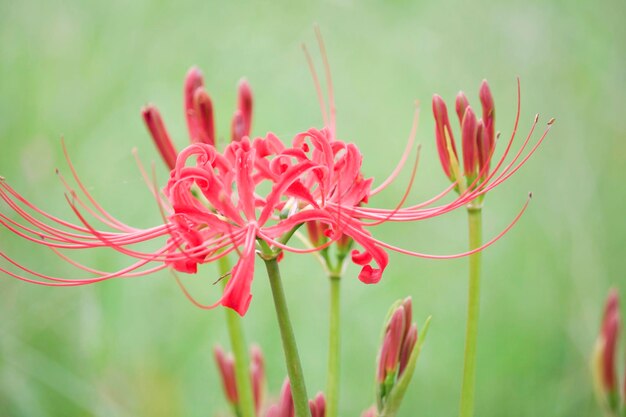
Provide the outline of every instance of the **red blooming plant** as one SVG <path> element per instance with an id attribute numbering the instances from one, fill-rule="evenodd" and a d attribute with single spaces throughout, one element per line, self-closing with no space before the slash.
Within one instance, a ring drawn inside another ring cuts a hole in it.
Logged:
<path id="1" fill-rule="evenodd" d="M 356 144 L 340 140 L 336 134 L 333 89 L 324 48 L 320 38 L 328 86 L 328 105 L 324 101 L 317 75 L 313 73 L 322 109 L 324 128 L 308 128 L 284 145 L 273 132 L 257 138 L 251 135 L 253 101 L 249 85 L 244 81 L 239 83 L 237 108 L 231 121 L 231 142 L 220 151 L 217 146 L 212 101 L 205 89 L 202 74 L 193 67 L 187 74 L 184 90 L 184 108 L 191 144 L 178 152 L 156 107 L 149 105 L 141 112 L 147 127 L 170 173 L 166 184 L 160 190 L 139 165 L 164 221 L 145 230 L 127 225 L 109 214 L 88 192 L 65 152 L 78 191 L 60 175 L 66 190 L 65 197 L 76 218 L 69 222 L 38 208 L 1 178 L 0 196 L 9 212 L 0 213 L 0 224 L 20 237 L 49 249 L 85 274 L 76 278 L 53 276 L 33 270 L 2 250 L 0 256 L 6 260 L 0 271 L 21 280 L 48 286 L 72 286 L 89 284 L 111 279 L 144 276 L 166 268 L 184 273 L 197 274 L 199 265 L 234 257 L 223 293 L 212 303 L 199 303 L 181 286 L 187 295 L 197 306 L 209 309 L 222 304 L 243 316 L 249 308 L 257 254 L 266 262 L 287 360 L 295 413 L 300 417 L 308 415 L 337 417 L 338 315 L 332 312 L 331 343 L 327 397 L 309 404 L 276 262 L 287 252 L 298 254 L 319 253 L 325 259 L 327 271 L 337 280 L 343 270 L 345 257 L 360 267 L 358 278 L 367 285 L 379 282 L 389 262 L 388 250 L 422 258 L 445 259 L 476 254 L 499 239 L 517 222 L 529 202 L 503 231 L 484 244 L 475 245 L 465 252 L 451 255 L 432 255 L 399 247 L 374 237 L 374 229 L 385 222 L 407 223 L 433 218 L 482 201 L 484 194 L 506 180 L 524 164 L 544 139 L 547 131 L 531 149 L 524 155 L 537 122 L 512 160 L 508 160 L 519 121 L 519 105 L 511 137 L 498 161 L 493 161 L 496 140 L 493 102 L 485 82 L 481 94 L 483 117 L 478 121 L 463 96 L 456 103 L 461 122 L 466 182 L 462 180 L 454 141 L 444 102 L 436 97 L 432 104 L 437 124 L 436 137 L 442 165 L 452 184 L 433 198 L 418 204 L 408 203 L 417 167 L 417 155 L 410 180 L 402 199 L 393 207 L 374 207 L 371 200 L 396 179 L 411 154 L 417 127 L 417 111 L 404 155 L 389 177 L 377 186 L 362 171 L 363 156 Z M 379 372 L 379 411 L 384 410 L 389 399 L 406 388 L 404 380 L 418 337 L 409 312 L 401 326 L 390 322 L 383 370 Z M 107 247 L 130 258 L 129 265 L 116 271 L 102 271 L 73 260 L 67 252 Z M 234 384 L 234 363 L 247 364 L 236 357 L 232 360 L 218 351 L 217 356 L 230 404 L 240 408 L 239 383 L 247 378 L 245 368 Z M 310 235 L 304 248 L 289 241 L 305 223 Z M 245 417 L 260 409 L 258 403 L 245 406 Z M 337 257 L 332 265 L 327 251 L 334 245 Z M 339 293 L 333 293 L 333 311 L 338 313 Z M 455 189 L 459 194 L 445 203 L 440 202 Z M 155 250 L 142 249 L 144 242 L 153 242 Z M 292 415 L 286 410 L 278 415 Z"/>

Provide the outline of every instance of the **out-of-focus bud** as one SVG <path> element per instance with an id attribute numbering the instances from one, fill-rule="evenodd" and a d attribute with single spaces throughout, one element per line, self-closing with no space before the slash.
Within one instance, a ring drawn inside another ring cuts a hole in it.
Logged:
<path id="1" fill-rule="evenodd" d="M 152 105 L 148 105 L 142 109 L 142 116 L 149 132 L 162 158 L 171 171 L 174 167 L 176 162 L 177 152 L 166 129 L 159 111 Z"/>
<path id="2" fill-rule="evenodd" d="M 198 123 L 194 106 L 194 95 L 196 91 L 204 86 L 204 80 L 201 71 L 196 67 L 191 67 L 187 73 L 184 85 L 184 109 L 190 138 L 192 142 L 197 142 L 199 133 L 198 130 Z"/>
<path id="3" fill-rule="evenodd" d="M 467 98 L 461 90 L 456 97 L 455 108 L 459 121 L 460 124 L 462 125 L 466 109 L 469 107 L 469 102 Z"/>
<path id="4" fill-rule="evenodd" d="M 372 406 L 366 410 L 362 413 L 361 417 L 378 417 L 376 406 Z"/>
<path id="5" fill-rule="evenodd" d="M 295 410 L 289 378 L 286 378 L 282 388 L 278 403 L 270 406 L 266 412 L 265 417 L 295 417 Z M 326 413 L 326 403 L 324 394 L 321 392 L 317 394 L 315 398 L 309 400 L 309 409 L 311 413 L 311 417 L 325 417 Z"/>
<path id="6" fill-rule="evenodd" d="M 326 409 L 326 403 L 324 394 L 320 391 L 313 400 L 309 400 L 309 406 L 311 414 L 311 417 L 325 417 Z"/>
<path id="7" fill-rule="evenodd" d="M 282 417 L 294 417 L 295 413 L 294 405 L 293 401 L 291 388 L 289 379 L 287 378 L 284 383 L 282 388 L 280 397 L 278 405 L 279 411 L 279 415 Z"/>
<path id="8" fill-rule="evenodd" d="M 600 332 L 594 350 L 592 361 L 592 368 L 595 388 L 598 399 L 601 404 L 610 415 L 617 415 L 620 405 L 619 391 L 615 358 L 620 326 L 619 298 L 616 290 L 612 289 L 609 294 L 606 304 Z"/>
<path id="9" fill-rule="evenodd" d="M 231 353 L 226 354 L 219 345 L 214 348 L 215 359 L 218 365 L 223 386 L 226 397 L 229 403 L 234 407 L 238 407 L 238 397 L 236 385 L 234 359 Z"/>
<path id="10" fill-rule="evenodd" d="M 477 122 L 476 117 L 471 107 L 467 106 L 462 121 L 462 146 L 464 170 L 465 175 L 468 177 L 475 175 L 477 166 L 478 156 L 477 131 Z"/>
<path id="11" fill-rule="evenodd" d="M 241 140 L 245 136 L 244 131 L 245 133 L 245 123 L 242 112 L 240 110 L 236 110 L 233 117 L 231 124 L 231 137 L 232 141 L 237 142 Z"/>
<path id="12" fill-rule="evenodd" d="M 251 358 L 250 369 L 252 384 L 255 407 L 258 415 L 261 408 L 262 404 L 265 381 L 265 368 L 263 356 L 261 350 L 256 344 L 251 347 Z"/>
<path id="13" fill-rule="evenodd" d="M 479 96 L 482 107 L 482 118 L 484 125 L 484 136 L 485 134 L 484 142 L 486 146 L 485 148 L 486 155 L 490 154 L 495 143 L 495 107 L 493 98 L 490 89 L 486 80 L 483 80 L 480 87 Z M 488 160 L 484 161 L 488 164 Z"/>
<path id="14" fill-rule="evenodd" d="M 443 99 L 438 95 L 434 95 L 432 103 L 433 112 L 435 120 L 435 131 L 437 147 L 442 167 L 445 173 L 450 179 L 452 181 L 456 181 L 453 164 L 458 160 L 455 143 L 450 124 L 447 111 L 447 108 Z M 453 155 L 451 155 L 450 148 L 451 150 Z"/>
<path id="15" fill-rule="evenodd" d="M 307 230 L 311 244 L 316 247 L 322 245 L 326 240 L 325 230 L 329 227 L 324 223 L 316 221 L 307 221 L 306 226 Z"/>
<path id="16" fill-rule="evenodd" d="M 244 77 L 239 81 L 238 88 L 238 104 L 237 106 L 242 115 L 243 121 L 243 136 L 249 136 L 251 131 L 252 118 L 253 106 L 253 101 L 252 92 L 248 82 Z"/>
<path id="17" fill-rule="evenodd" d="M 215 146 L 215 131 L 214 122 L 213 105 L 209 95 L 203 88 L 199 88 L 194 92 L 193 101 L 193 115 L 191 115 L 194 120 L 196 131 L 196 136 L 191 136 L 191 141 L 194 143 L 198 142 L 205 143 Z M 188 116 L 188 121 L 190 117 Z"/>

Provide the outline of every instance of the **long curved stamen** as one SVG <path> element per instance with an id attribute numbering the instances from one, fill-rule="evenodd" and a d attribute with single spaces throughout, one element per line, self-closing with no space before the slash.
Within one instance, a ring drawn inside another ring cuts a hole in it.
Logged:
<path id="1" fill-rule="evenodd" d="M 419 117 L 419 107 L 415 108 L 412 126 L 410 134 L 406 145 L 399 162 L 394 169 L 387 179 L 370 192 L 370 195 L 375 195 L 384 189 L 395 180 L 403 168 L 412 149 L 416 134 L 418 125 Z"/>
<path id="2" fill-rule="evenodd" d="M 174 270 L 170 270 L 173 275 L 179 287 L 187 299 L 193 304 L 197 307 L 206 310 L 210 310 L 220 305 L 221 303 L 221 299 L 216 302 L 217 303 L 211 304 L 204 304 L 198 301 L 187 289 L 178 275 Z"/>
<path id="3" fill-rule="evenodd" d="M 365 234 L 352 227 L 352 231 L 387 249 L 400 253 L 412 256 L 428 259 L 453 259 L 468 256 L 481 251 L 492 245 L 507 233 L 519 220 L 527 208 L 533 194 L 530 194 L 524 205 L 509 225 L 502 230 L 499 234 L 476 249 L 460 253 L 448 255 L 435 255 L 411 251 L 388 244 Z"/>
<path id="4" fill-rule="evenodd" d="M 335 139 L 335 133 L 336 127 L 335 123 L 336 115 L 336 111 L 334 97 L 333 86 L 331 72 L 326 50 L 321 33 L 319 26 L 315 25 L 314 27 L 322 60 L 324 65 L 326 81 L 327 85 L 327 90 L 329 106 L 329 126 L 331 133 L 333 139 Z"/>
<path id="5" fill-rule="evenodd" d="M 329 122 L 323 95 L 321 87 L 313 61 L 308 49 L 305 44 L 302 44 L 302 48 L 305 55 L 310 72 L 313 78 L 314 85 L 316 90 L 321 111 L 324 125 L 329 125 Z"/>
<path id="6" fill-rule="evenodd" d="M 92 204 L 96 210 L 100 211 L 102 214 L 104 216 L 112 222 L 116 224 L 121 228 L 127 230 L 133 230 L 133 228 L 119 221 L 112 216 L 98 204 L 96 200 L 94 199 L 80 180 L 76 170 L 69 156 L 65 143 L 64 139 L 62 137 L 61 141 L 62 149 L 66 160 L 74 178 L 79 187 L 83 193 Z"/>
<path id="7" fill-rule="evenodd" d="M 401 208 L 404 204 L 410 193 L 414 182 L 418 166 L 421 148 L 418 144 L 415 161 L 412 170 L 409 183 L 405 191 L 403 196 L 394 209 L 384 218 L 374 222 L 367 225 L 369 226 L 373 226 L 384 223 L 394 216 Z"/>

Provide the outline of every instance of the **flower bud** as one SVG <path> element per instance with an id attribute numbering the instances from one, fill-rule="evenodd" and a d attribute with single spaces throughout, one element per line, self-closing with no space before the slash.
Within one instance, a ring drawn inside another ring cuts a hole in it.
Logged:
<path id="1" fill-rule="evenodd" d="M 206 143 L 215 146 L 215 133 L 213 109 L 213 105 L 209 95 L 203 88 L 199 88 L 194 92 L 193 101 L 193 116 L 195 120 L 196 131 L 197 137 L 191 137 L 192 142 Z"/>
<path id="2" fill-rule="evenodd" d="M 456 181 L 456 179 L 452 165 L 458 160 L 454 139 L 451 128 L 445 103 L 439 95 L 434 95 L 432 103 L 433 112 L 435 120 L 435 131 L 437 147 L 442 167 L 445 173 L 450 179 L 452 181 Z M 450 148 L 451 150 L 454 155 L 450 155 Z"/>
<path id="3" fill-rule="evenodd" d="M 282 417 L 295 417 L 295 410 L 293 401 L 291 388 L 289 379 L 287 378 L 283 384 L 279 401 L 278 406 L 279 413 L 278 415 Z"/>
<path id="4" fill-rule="evenodd" d="M 245 136 L 244 131 L 245 133 L 245 123 L 243 115 L 240 110 L 236 110 L 233 116 L 231 124 L 231 138 L 233 142 L 239 142 Z"/>
<path id="5" fill-rule="evenodd" d="M 149 105 L 142 109 L 142 116 L 149 132 L 162 158 L 170 170 L 171 170 L 175 167 L 177 152 L 165 127 L 164 123 L 160 114 L 156 107 Z"/>
<path id="6" fill-rule="evenodd" d="M 242 136 L 249 136 L 251 131 L 252 116 L 253 106 L 253 101 L 251 89 L 246 79 L 242 78 L 239 82 L 238 89 L 238 100 L 237 109 L 242 113 L 243 123 Z"/>
<path id="7" fill-rule="evenodd" d="M 385 383 L 388 377 L 394 377 L 398 367 L 401 348 L 404 335 L 405 323 L 405 310 L 401 304 L 394 312 L 387 325 L 379 359 L 378 378 L 378 383 Z"/>
<path id="8" fill-rule="evenodd" d="M 482 118 L 484 125 L 484 132 L 485 138 L 484 138 L 486 153 L 488 155 L 490 154 L 495 143 L 495 107 L 493 98 L 490 89 L 486 80 L 483 80 L 479 91 L 479 96 L 482 107 Z"/>
<path id="9" fill-rule="evenodd" d="M 475 175 L 478 159 L 477 132 L 477 122 L 476 117 L 471 107 L 467 106 L 462 121 L 462 146 L 464 170 L 465 176 L 470 176 Z"/>
<path id="10" fill-rule="evenodd" d="M 263 392 L 265 384 L 265 367 L 262 353 L 259 347 L 255 345 L 253 345 L 250 352 L 251 356 L 250 370 L 255 407 L 258 415 L 262 404 L 263 396 Z"/>
<path id="11" fill-rule="evenodd" d="M 469 102 L 467 98 L 461 90 L 456 97 L 455 108 L 459 121 L 460 124 L 462 125 L 466 109 L 467 108 L 469 107 Z"/>
<path id="12" fill-rule="evenodd" d="M 194 96 L 197 90 L 205 85 L 201 71 L 196 67 L 192 67 L 187 73 L 184 85 L 184 109 L 190 138 L 193 143 L 198 142 L 199 132 L 198 122 L 194 105 Z"/>
<path id="13" fill-rule="evenodd" d="M 311 414 L 311 417 L 325 417 L 326 408 L 326 404 L 324 394 L 320 391 L 313 400 L 309 400 L 309 406 Z"/>
<path id="14" fill-rule="evenodd" d="M 401 349 L 399 365 L 398 376 L 401 377 L 407 365 L 411 355 L 412 354 L 418 339 L 417 325 L 414 323 L 410 325 L 410 326 L 407 332 Z"/>
<path id="15" fill-rule="evenodd" d="M 612 412 L 616 412 L 619 408 L 619 390 L 617 376 L 615 356 L 618 342 L 620 323 L 619 300 L 617 291 L 614 289 L 610 291 L 606 304 L 600 332 L 595 346 L 592 364 L 593 368 L 595 389 L 600 402 Z"/>
<path id="16" fill-rule="evenodd" d="M 215 358 L 218 365 L 223 386 L 226 397 L 229 403 L 235 407 L 238 405 L 238 397 L 236 385 L 234 359 L 231 353 L 225 354 L 222 348 L 218 345 L 214 349 Z"/>

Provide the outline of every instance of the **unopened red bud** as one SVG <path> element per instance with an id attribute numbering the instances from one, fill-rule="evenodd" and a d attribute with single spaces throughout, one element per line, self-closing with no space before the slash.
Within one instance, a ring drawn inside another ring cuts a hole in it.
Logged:
<path id="1" fill-rule="evenodd" d="M 192 142 L 206 143 L 215 146 L 215 131 L 214 122 L 213 105 L 209 95 L 203 88 L 197 88 L 193 97 L 193 117 L 195 121 L 196 131 L 196 136 L 191 138 Z"/>
<path id="2" fill-rule="evenodd" d="M 401 376 L 408 363 L 408 362 L 417 342 L 418 338 L 417 325 L 412 323 L 406 335 L 401 349 L 399 366 L 398 375 Z"/>
<path id="3" fill-rule="evenodd" d="M 467 108 L 469 107 L 469 102 L 467 98 L 461 90 L 456 97 L 455 108 L 459 121 L 460 124 L 462 125 L 466 109 Z"/>
<path id="4" fill-rule="evenodd" d="M 458 159 L 454 139 L 451 128 L 445 103 L 439 95 L 434 95 L 432 103 L 433 112 L 435 120 L 435 132 L 437 147 L 442 167 L 445 173 L 450 178 L 451 182 L 456 180 L 452 172 L 451 167 L 452 160 L 449 150 L 449 145 L 451 148 L 455 159 Z M 450 142 L 448 147 L 448 141 Z"/>
<path id="5" fill-rule="evenodd" d="M 475 142 L 477 146 L 477 159 L 478 163 L 479 171 L 484 173 L 486 175 L 488 174 L 490 159 L 490 153 L 488 149 L 489 145 L 486 136 L 484 123 L 482 119 L 477 121 L 476 131 L 476 135 Z"/>
<path id="6" fill-rule="evenodd" d="M 162 158 L 170 170 L 171 170 L 175 167 L 177 152 L 166 129 L 159 111 L 153 105 L 148 105 L 142 109 L 142 116 L 149 132 Z"/>
<path id="7" fill-rule="evenodd" d="M 465 176 L 472 175 L 475 173 L 478 160 L 477 128 L 477 122 L 476 117 L 472 109 L 468 106 L 463 117 L 462 128 L 462 146 L 464 169 Z"/>
<path id="8" fill-rule="evenodd" d="M 255 407 L 258 413 L 261 407 L 263 398 L 263 391 L 265 383 L 265 367 L 262 353 L 259 347 L 254 344 L 251 348 L 251 358 L 250 369 L 252 384 Z"/>
<path id="9" fill-rule="evenodd" d="M 482 107 L 482 118 L 484 125 L 484 131 L 488 154 L 490 153 L 495 143 L 495 104 L 490 89 L 486 80 L 483 80 L 480 88 L 479 95 Z"/>
<path id="10" fill-rule="evenodd" d="M 187 73 L 184 85 L 184 109 L 190 138 L 192 142 L 197 142 L 199 133 L 198 123 L 194 107 L 194 95 L 198 89 L 204 87 L 204 80 L 201 71 L 196 67 L 192 67 Z"/>
<path id="11" fill-rule="evenodd" d="M 309 406 L 311 414 L 311 417 L 325 417 L 326 405 L 324 394 L 320 391 L 313 400 L 309 400 Z"/>
<path id="12" fill-rule="evenodd" d="M 282 388 L 280 397 L 278 405 L 279 416 L 284 417 L 295 417 L 295 412 L 290 383 L 289 379 L 287 378 L 284 383 Z"/>
<path id="13" fill-rule="evenodd" d="M 383 349 L 386 344 L 386 356 L 381 358 L 384 363 L 384 369 L 383 382 L 387 374 L 397 371 L 404 333 L 405 323 L 404 325 L 405 315 L 404 307 L 400 305 L 394 312 L 388 324 L 383 345 Z"/>
<path id="14" fill-rule="evenodd" d="M 412 298 L 409 296 L 403 300 L 402 305 L 404 309 L 405 316 L 405 320 L 404 321 L 405 325 L 403 333 L 404 337 L 405 337 L 408 332 L 411 325 L 412 319 Z"/>
<path id="15" fill-rule="evenodd" d="M 249 136 L 251 131 L 252 116 L 253 108 L 253 101 L 252 92 L 250 86 L 245 78 L 240 80 L 238 87 L 238 102 L 237 109 L 241 112 L 243 119 L 243 132 L 242 136 Z"/>
<path id="16" fill-rule="evenodd" d="M 602 358 L 602 373 L 604 386 L 607 391 L 613 391 L 617 390 L 617 380 L 615 358 L 619 333 L 620 322 L 619 299 L 617 291 L 612 289 L 607 299 L 601 332 L 601 336 L 604 340 L 604 348 Z"/>
<path id="17" fill-rule="evenodd" d="M 226 397 L 231 404 L 236 406 L 238 403 L 238 397 L 236 385 L 234 359 L 231 353 L 225 354 L 220 346 L 216 346 L 214 349 L 215 358 L 218 365 L 223 386 Z"/>
<path id="18" fill-rule="evenodd" d="M 236 110 L 233 116 L 231 124 L 231 137 L 232 141 L 237 142 L 241 141 L 241 139 L 245 136 L 244 131 L 245 133 L 245 123 L 242 112 L 240 110 Z"/>

